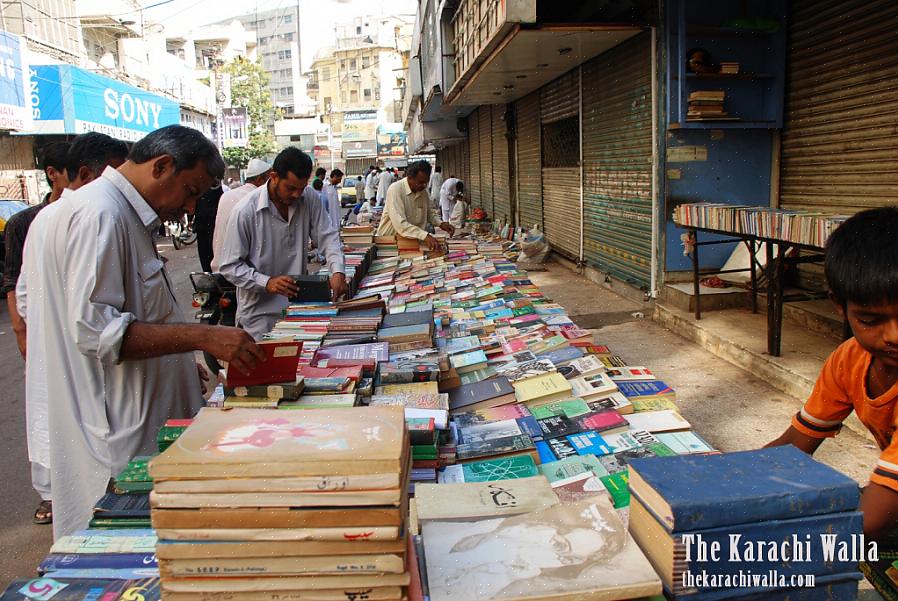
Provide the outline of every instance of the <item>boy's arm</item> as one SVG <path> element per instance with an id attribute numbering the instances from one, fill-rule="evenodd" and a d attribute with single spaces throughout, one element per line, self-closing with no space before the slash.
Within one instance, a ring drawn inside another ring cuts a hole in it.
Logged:
<path id="1" fill-rule="evenodd" d="M 898 528 L 898 491 L 876 483 L 871 482 L 862 491 L 860 508 L 863 513 L 863 531 L 865 535 L 874 539 L 882 537 Z"/>
<path id="2" fill-rule="evenodd" d="M 793 426 L 789 426 L 785 432 L 776 439 L 764 446 L 769 447 L 782 446 L 791 444 L 806 453 L 812 455 L 825 439 L 812 437 L 802 433 Z"/>

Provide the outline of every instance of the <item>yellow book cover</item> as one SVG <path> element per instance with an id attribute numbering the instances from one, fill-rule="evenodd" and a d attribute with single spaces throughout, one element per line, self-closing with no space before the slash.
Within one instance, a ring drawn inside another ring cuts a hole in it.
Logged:
<path id="1" fill-rule="evenodd" d="M 525 403 L 535 401 L 546 402 L 571 396 L 572 386 L 560 373 L 553 372 L 513 383 L 517 401 Z"/>

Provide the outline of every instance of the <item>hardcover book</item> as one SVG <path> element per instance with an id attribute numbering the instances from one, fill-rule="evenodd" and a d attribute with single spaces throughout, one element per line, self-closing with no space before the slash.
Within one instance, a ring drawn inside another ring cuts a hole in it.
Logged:
<path id="1" fill-rule="evenodd" d="M 439 483 L 478 482 L 494 481 L 532 477 L 538 475 L 538 471 L 532 456 L 528 454 L 524 454 L 506 457 L 447 466 L 438 472 Z"/>
<path id="2" fill-rule="evenodd" d="M 287 411 L 251 410 L 231 411 L 202 408 L 193 423 L 171 447 L 151 461 L 148 472 L 156 480 L 168 478 L 252 477 L 275 477 L 305 475 L 320 475 L 325 476 L 402 471 L 407 440 L 403 409 L 399 407 L 366 408 L 359 407 L 339 410 Z"/>
<path id="3" fill-rule="evenodd" d="M 558 499 L 547 479 L 541 475 L 532 477 L 499 481 L 444 484 L 421 484 L 416 487 L 415 496 L 418 519 L 420 523 L 437 520 L 461 520 L 466 521 L 520 514 L 544 509 L 558 504 Z"/>
<path id="4" fill-rule="evenodd" d="M 628 599 L 661 593 L 661 583 L 654 570 L 611 507 L 599 497 L 568 505 L 560 505 L 522 515 L 469 522 L 430 522 L 422 525 L 429 588 L 432 601 L 478 601 L 492 599 L 517 600 L 575 599 Z"/>
<path id="5" fill-rule="evenodd" d="M 266 360 L 260 363 L 247 375 L 234 368 L 228 370 L 226 381 L 227 387 L 232 388 L 274 384 L 294 381 L 296 377 L 297 367 L 303 343 L 290 341 L 286 342 L 274 340 L 272 341 L 261 341 L 257 343 L 266 355 Z"/>
<path id="6" fill-rule="evenodd" d="M 449 406 L 451 412 L 465 411 L 507 404 L 515 401 L 515 391 L 511 384 L 503 376 L 471 384 L 465 384 L 449 391 Z"/>
<path id="7" fill-rule="evenodd" d="M 756 450 L 712 455 L 683 455 L 634 460 L 630 463 L 631 489 L 669 532 L 676 532 L 788 518 L 799 512 L 804 516 L 857 510 L 860 490 L 854 480 L 817 461 L 791 445 Z"/>

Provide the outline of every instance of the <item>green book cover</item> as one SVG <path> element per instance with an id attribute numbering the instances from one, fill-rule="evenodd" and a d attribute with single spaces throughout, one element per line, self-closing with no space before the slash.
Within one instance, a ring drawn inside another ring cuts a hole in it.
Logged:
<path id="1" fill-rule="evenodd" d="M 435 440 L 433 444 L 425 445 L 411 445 L 412 455 L 413 459 L 438 459 L 438 447 Z"/>
<path id="2" fill-rule="evenodd" d="M 617 509 L 630 506 L 630 495 L 628 487 L 629 476 L 627 471 L 624 471 L 599 478 L 605 487 L 611 495 L 613 500 L 614 508 Z"/>
<path id="3" fill-rule="evenodd" d="M 544 463 L 538 466 L 539 473 L 545 476 L 551 483 L 588 472 L 592 472 L 597 476 L 606 476 L 610 473 L 604 468 L 595 455 L 572 456 L 561 460 Z"/>
<path id="4" fill-rule="evenodd" d="M 186 426 L 163 426 L 159 431 L 157 438 L 157 443 L 160 453 L 166 449 L 186 430 Z"/>
<path id="5" fill-rule="evenodd" d="M 523 478 L 535 476 L 539 474 L 532 456 L 528 455 L 515 456 L 468 463 L 461 465 L 465 482 L 481 482 Z"/>
<path id="6" fill-rule="evenodd" d="M 533 307 L 528 305 L 523 307 L 517 308 L 512 311 L 514 317 L 520 317 L 526 315 L 534 314 L 535 310 Z M 507 297 L 503 297 L 507 302 Z"/>
<path id="7" fill-rule="evenodd" d="M 155 456 L 135 456 L 115 478 L 117 484 L 144 482 L 151 482 L 152 480 L 148 473 L 148 463 Z"/>
<path id="8" fill-rule="evenodd" d="M 571 398 L 545 404 L 530 409 L 534 418 L 539 419 L 555 416 L 563 415 L 568 418 L 572 418 L 586 414 L 592 411 L 587 403 L 582 399 Z"/>
<path id="9" fill-rule="evenodd" d="M 494 377 L 497 373 L 495 369 L 491 367 L 486 367 L 460 375 L 461 385 L 472 384 Z"/>

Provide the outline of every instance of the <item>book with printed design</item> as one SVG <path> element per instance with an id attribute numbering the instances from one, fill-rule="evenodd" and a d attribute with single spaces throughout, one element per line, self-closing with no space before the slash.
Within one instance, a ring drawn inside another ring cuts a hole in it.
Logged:
<path id="1" fill-rule="evenodd" d="M 415 497 L 418 519 L 420 523 L 436 520 L 461 520 L 466 521 L 538 511 L 558 504 L 558 499 L 545 476 L 537 475 L 532 477 L 497 481 L 443 484 L 421 484 L 416 486 Z"/>
<path id="2" fill-rule="evenodd" d="M 590 376 L 584 376 L 572 379 L 570 382 L 574 396 L 587 400 L 604 398 L 617 391 L 618 387 L 606 373 L 597 373 Z"/>
<path id="3" fill-rule="evenodd" d="M 653 373 L 647 368 L 639 366 L 628 366 L 624 367 L 620 367 L 608 368 L 606 372 L 610 378 L 616 382 L 625 381 L 647 381 L 656 379 Z"/>

